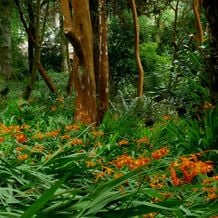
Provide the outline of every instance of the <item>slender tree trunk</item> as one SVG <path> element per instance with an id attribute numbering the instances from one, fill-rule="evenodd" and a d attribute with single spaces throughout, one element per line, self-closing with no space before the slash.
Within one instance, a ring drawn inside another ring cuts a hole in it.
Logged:
<path id="1" fill-rule="evenodd" d="M 29 18 L 33 19 L 28 22 L 30 22 L 29 26 L 32 28 L 28 30 L 33 32 L 30 33 L 35 35 L 30 35 L 28 36 L 33 38 L 32 40 L 33 44 L 31 43 L 30 42 L 30 46 L 34 45 L 33 63 L 32 67 L 30 64 L 32 63 L 29 63 L 30 68 L 32 71 L 31 70 L 31 75 L 29 83 L 26 87 L 26 88 L 23 94 L 23 98 L 28 100 L 34 88 L 34 85 L 36 80 L 37 70 L 37 63 L 40 62 L 40 37 L 39 33 L 40 29 L 40 0 L 37 0 L 36 5 L 34 16 L 31 15 L 31 10 L 33 13 L 33 8 L 34 6 L 29 3 L 28 6 Z M 32 54 L 28 54 L 31 55 L 29 57 L 30 59 L 32 55 Z"/>
<path id="2" fill-rule="evenodd" d="M 203 0 L 193 0 L 193 9 L 196 20 L 196 26 L 197 32 L 195 36 L 196 41 L 199 46 L 203 41 L 203 30 L 201 22 L 201 15 L 200 17 L 201 9 L 201 1 Z"/>
<path id="3" fill-rule="evenodd" d="M 33 2 L 28 2 L 28 7 L 27 5 L 28 10 L 29 24 L 28 28 L 29 32 L 28 37 L 28 60 L 29 68 L 29 72 L 30 76 L 32 74 L 34 59 L 34 45 L 33 38 L 35 38 L 35 17 L 33 8 L 34 6 L 33 7 Z"/>
<path id="4" fill-rule="evenodd" d="M 60 50 L 61 54 L 61 72 L 67 72 L 71 73 L 70 72 L 69 55 L 68 42 L 66 39 L 66 38 L 64 34 L 63 27 L 64 29 L 63 24 L 63 17 L 61 16 L 59 16 L 60 24 L 60 46 L 61 52 Z"/>
<path id="5" fill-rule="evenodd" d="M 62 12 L 64 16 L 64 31 L 66 36 L 73 46 L 78 59 L 78 63 L 74 69 L 74 83 L 76 91 L 75 110 L 75 121 L 87 124 L 96 123 L 97 119 L 97 115 L 96 111 L 97 107 L 96 100 L 96 88 L 94 67 L 93 44 L 93 39 L 91 19 L 90 14 L 89 1 L 85 0 L 74 0 L 70 1 L 66 0 L 61 0 Z"/>
<path id="6" fill-rule="evenodd" d="M 21 21 L 28 35 L 28 39 L 29 47 L 28 49 L 29 53 L 29 68 L 31 75 L 29 83 L 26 87 L 26 88 L 23 95 L 24 99 L 29 99 L 30 96 L 35 84 L 37 73 L 37 69 L 39 70 L 40 74 L 43 78 L 48 86 L 48 87 L 53 93 L 57 94 L 57 90 L 46 72 L 41 64 L 40 60 L 41 54 L 41 45 L 43 40 L 45 29 L 46 21 L 48 13 L 49 6 L 49 2 L 46 2 L 46 7 L 43 22 L 41 26 L 41 17 L 42 7 L 41 2 L 42 1 L 38 0 L 34 3 L 35 2 L 27 2 L 29 21 L 27 22 L 25 18 L 24 14 L 21 8 L 21 4 L 19 0 L 14 0 L 15 3 L 18 9 Z"/>
<path id="7" fill-rule="evenodd" d="M 57 94 L 57 90 L 56 88 L 49 77 L 48 74 L 40 62 L 37 63 L 37 68 L 40 74 L 44 80 L 51 91 L 53 93 Z"/>
<path id="8" fill-rule="evenodd" d="M 7 0 L 1 0 L 0 3 L 0 49 L 0 79 L 5 80 L 9 79 L 11 76 L 12 70 L 12 66 L 11 47 L 11 25 L 10 27 L 11 19 L 11 2 Z"/>
<path id="9" fill-rule="evenodd" d="M 211 51 L 210 58 L 208 61 L 208 65 L 207 65 L 209 77 L 209 85 L 211 98 L 213 102 L 217 105 L 218 101 L 218 22 L 217 24 L 218 18 L 218 2 L 214 0 L 203 0 L 203 5 L 205 9 L 206 16 L 209 24 L 210 37 Z"/>
<path id="10" fill-rule="evenodd" d="M 143 93 L 144 76 L 144 72 L 141 61 L 140 57 L 139 42 L 139 27 L 137 13 L 136 7 L 135 0 L 131 0 L 131 6 L 133 18 L 134 23 L 135 35 L 135 49 L 136 61 L 138 69 L 138 97 L 142 97 Z"/>
<path id="11" fill-rule="evenodd" d="M 174 79 L 175 80 L 177 79 L 173 76 L 177 74 L 174 72 L 175 66 L 175 62 L 174 62 L 178 57 L 179 44 L 178 41 L 178 24 L 179 8 L 180 0 L 176 0 L 176 4 L 174 8 L 171 4 L 171 7 L 174 12 L 173 30 L 172 37 L 173 54 L 172 57 L 172 67 L 170 71 L 168 84 L 167 86 L 167 90 L 170 91 L 175 83 Z"/>
<path id="12" fill-rule="evenodd" d="M 107 31 L 107 26 L 106 5 L 106 0 L 99 0 L 99 102 L 99 121 L 102 121 L 103 118 L 105 113 L 108 109 L 109 97 L 109 83 L 108 60 Z"/>

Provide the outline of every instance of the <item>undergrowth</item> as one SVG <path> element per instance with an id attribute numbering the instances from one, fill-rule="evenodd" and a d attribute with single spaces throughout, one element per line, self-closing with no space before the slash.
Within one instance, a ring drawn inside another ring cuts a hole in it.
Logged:
<path id="1" fill-rule="evenodd" d="M 93 130 L 92 126 L 81 126 L 73 123 L 73 97 L 63 97 L 51 96 L 49 93 L 43 96 L 37 92 L 30 101 L 26 101 L 12 97 L 14 92 L 6 99 L 2 99 L 0 122 L 0 217 L 19 217 L 23 218 L 38 217 L 165 217 L 214 217 L 218 216 L 217 191 L 217 156 L 218 152 L 217 147 L 218 118 L 216 109 L 207 103 L 200 120 L 180 118 L 172 107 L 162 109 L 151 100 L 136 100 L 126 106 L 121 114 L 116 105 L 107 113 L 102 123 L 97 129 Z M 150 115 L 154 120 L 150 125 L 146 123 Z"/>

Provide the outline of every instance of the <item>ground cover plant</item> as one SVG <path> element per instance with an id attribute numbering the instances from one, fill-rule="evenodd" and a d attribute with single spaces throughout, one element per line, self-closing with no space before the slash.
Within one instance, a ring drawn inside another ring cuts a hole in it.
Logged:
<path id="1" fill-rule="evenodd" d="M 193 218 L 218 218 L 218 171 L 217 167 L 218 153 L 218 108 L 218 78 L 218 32 L 216 20 L 218 19 L 218 4 L 210 0 L 172 0 L 168 1 L 128 0 L 91 0 L 31 0 L 0 0 L 0 200 L 0 218 L 56 218 L 102 218 L 106 217 L 137 218 Z"/>
<path id="2" fill-rule="evenodd" d="M 121 217 L 214 217 L 218 216 L 217 191 L 217 135 L 218 125 L 217 111 L 210 103 L 205 103 L 201 121 L 181 118 L 175 113 L 160 112 L 155 116 L 156 122 L 151 126 L 146 125 L 136 112 L 146 106 L 139 107 L 140 103 L 131 103 L 122 114 L 112 108 L 105 117 L 101 125 L 95 130 L 92 125 L 86 126 L 73 123 L 72 109 L 69 105 L 73 97 L 62 97 L 43 95 L 36 91 L 32 98 L 28 101 L 13 98 L 13 90 L 7 99 L 2 99 L 5 103 L 1 110 L 0 139 L 0 174 L 1 178 L 0 187 L 0 217 Z"/>

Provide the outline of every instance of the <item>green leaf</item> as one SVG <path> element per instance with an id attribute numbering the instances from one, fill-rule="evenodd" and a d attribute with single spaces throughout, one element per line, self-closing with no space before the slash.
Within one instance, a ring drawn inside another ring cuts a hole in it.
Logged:
<path id="1" fill-rule="evenodd" d="M 51 199 L 58 188 L 62 185 L 65 180 L 69 175 L 70 174 L 67 174 L 58 181 L 48 190 L 33 204 L 24 212 L 20 218 L 28 218 L 32 217 L 38 212 L 39 212 L 42 207 Z"/>

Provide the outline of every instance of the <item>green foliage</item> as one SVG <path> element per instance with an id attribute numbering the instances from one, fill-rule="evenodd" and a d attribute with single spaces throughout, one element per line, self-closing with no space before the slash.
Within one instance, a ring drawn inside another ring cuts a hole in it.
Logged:
<path id="1" fill-rule="evenodd" d="M 27 41 L 27 35 L 26 37 L 25 31 L 21 23 L 20 22 L 18 12 L 14 10 L 12 10 L 11 17 L 12 18 L 11 23 L 11 48 L 12 56 L 13 78 L 17 80 L 17 79 L 22 80 L 28 75 L 28 65 L 27 61 L 28 49 L 26 39 Z"/>
<path id="2" fill-rule="evenodd" d="M 72 113 L 70 107 L 66 107 L 64 102 L 61 108 L 60 101 L 53 98 L 51 102 L 36 95 L 33 102 L 20 102 L 21 108 L 17 107 L 17 101 L 10 101 L 6 112 L 2 118 L 0 129 L 1 146 L 0 153 L 0 175 L 1 179 L 0 186 L 1 196 L 0 216 L 9 217 L 122 217 L 140 216 L 150 213 L 154 213 L 161 217 L 175 217 L 200 216 L 206 214 L 212 216 L 216 214 L 217 200 L 208 201 L 207 192 L 202 191 L 204 187 L 203 178 L 211 179 L 205 175 L 200 175 L 193 182 L 179 186 L 173 186 L 169 169 L 172 162 L 180 160 L 181 156 L 192 154 L 196 152 L 206 152 L 202 161 L 215 160 L 215 146 L 217 142 L 217 112 L 212 110 L 208 112 L 203 123 L 192 124 L 175 116 L 161 118 L 162 114 L 157 115 L 157 107 L 151 99 L 137 99 L 126 106 L 126 112 L 122 114 L 119 110 L 108 113 L 100 126 L 94 132 L 91 125 L 87 127 L 73 125 L 67 113 Z M 151 129 L 141 124 L 141 118 L 148 113 L 159 117 Z M 21 125 L 13 120 L 9 123 L 7 118 L 12 117 L 12 113 L 23 118 Z M 56 101 L 61 110 L 50 111 L 50 106 Z M 159 158 L 155 159 L 158 149 L 169 152 Z M 196 149 L 197 131 L 201 140 L 201 150 Z M 22 142 L 16 137 L 22 133 L 27 138 Z M 28 120 L 25 113 L 32 111 L 32 121 Z M 148 161 L 148 163 L 139 165 L 141 160 Z M 23 123 L 28 123 L 30 127 L 25 126 L 21 127 Z M 197 188 L 198 192 L 189 191 Z M 123 145 L 122 140 L 127 140 Z M 207 207 L 203 206 L 206 201 Z"/>
<path id="3" fill-rule="evenodd" d="M 168 56 L 162 56 L 157 54 L 157 47 L 158 47 L 157 43 L 151 42 L 149 43 L 145 43 L 141 44 L 140 49 L 141 59 L 144 71 L 145 71 L 144 84 L 145 92 L 152 91 L 156 91 L 161 88 L 163 88 L 162 89 L 166 87 L 166 83 L 165 79 L 169 73 L 170 68 L 171 64 L 171 58 Z"/>
<path id="4" fill-rule="evenodd" d="M 58 33 L 56 30 L 56 28 L 50 28 L 50 29 L 46 31 L 43 44 L 42 47 L 42 51 L 41 58 L 43 66 L 48 70 L 52 70 L 58 72 L 62 71 L 61 70 L 61 53 L 60 42 L 60 38 Z"/>
<path id="5" fill-rule="evenodd" d="M 117 81 L 125 75 L 132 74 L 133 74 L 132 70 L 134 70 L 135 72 L 134 66 L 136 66 L 133 58 L 134 54 L 134 37 L 133 24 L 131 16 L 132 15 L 128 13 L 124 13 L 121 17 L 121 18 L 117 16 L 112 17 L 109 24 L 109 39 L 108 37 L 109 43 L 108 47 L 109 49 L 109 58 L 113 80 Z"/>

